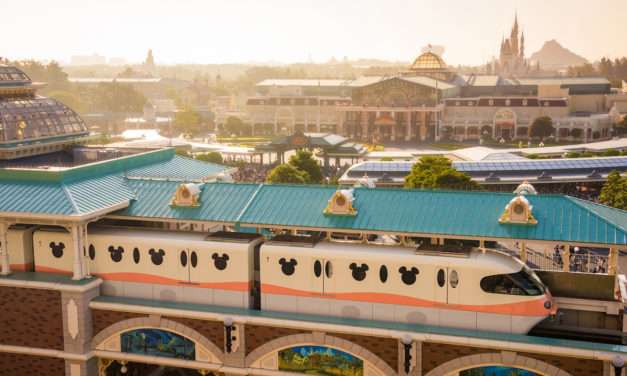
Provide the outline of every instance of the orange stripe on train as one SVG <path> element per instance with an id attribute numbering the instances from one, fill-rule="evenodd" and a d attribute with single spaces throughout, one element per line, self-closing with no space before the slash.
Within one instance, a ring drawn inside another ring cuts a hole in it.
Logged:
<path id="1" fill-rule="evenodd" d="M 94 275 L 103 279 L 103 280 L 116 281 L 121 281 L 156 284 L 167 285 L 184 285 L 192 287 L 218 289 L 236 291 L 248 291 L 251 287 L 252 282 L 247 281 L 243 282 L 195 282 L 183 281 L 175 279 L 148 274 L 140 273 L 118 272 L 120 273 L 95 273 Z"/>
<path id="2" fill-rule="evenodd" d="M 313 297 L 340 300 L 346 300 L 409 306 L 432 308 L 443 308 L 456 310 L 482 312 L 483 313 L 509 314 L 519 316 L 547 316 L 549 312 L 544 306 L 545 297 L 525 302 L 503 304 L 483 305 L 475 305 L 449 304 L 399 295 L 369 292 L 367 293 L 339 293 L 325 294 L 305 291 L 267 284 L 262 284 L 261 289 L 262 293 L 307 297 Z"/>

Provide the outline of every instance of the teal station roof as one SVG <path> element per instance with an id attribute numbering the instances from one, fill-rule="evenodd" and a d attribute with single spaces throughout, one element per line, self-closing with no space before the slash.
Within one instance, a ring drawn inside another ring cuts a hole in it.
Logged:
<path id="1" fill-rule="evenodd" d="M 18 215 L 82 216 L 104 211 L 119 209 L 128 205 L 137 198 L 136 185 L 141 185 L 141 181 L 149 180 L 174 186 L 183 181 L 190 182 L 201 182 L 215 176 L 227 168 L 223 166 L 194 160 L 175 155 L 174 149 L 162 149 L 69 168 L 51 169 L 0 169 L 0 213 Z"/>
<path id="2" fill-rule="evenodd" d="M 203 186 L 198 208 L 178 208 L 167 205 L 177 188 L 175 183 L 144 181 L 131 183 L 138 197 L 129 207 L 115 214 L 121 216 L 226 222 L 247 227 L 292 227 L 318 229 L 424 234 L 490 238 L 505 238 L 623 245 L 627 244 L 627 212 L 563 195 L 535 195 L 527 197 L 533 208 L 533 215 L 538 221 L 536 225 L 502 224 L 499 219 L 506 206 L 515 196 L 508 193 L 417 190 L 378 188 L 355 188 L 353 205 L 357 211 L 356 216 L 325 215 L 324 210 L 337 187 L 321 186 L 216 183 L 208 183 Z"/>

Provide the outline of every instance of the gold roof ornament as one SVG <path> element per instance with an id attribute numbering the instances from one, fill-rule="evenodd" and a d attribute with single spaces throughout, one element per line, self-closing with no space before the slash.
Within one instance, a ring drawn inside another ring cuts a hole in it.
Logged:
<path id="1" fill-rule="evenodd" d="M 336 191 L 333 195 L 328 201 L 327 207 L 323 210 L 325 215 L 336 215 L 353 216 L 357 215 L 357 210 L 354 208 L 353 203 L 355 199 L 353 193 L 353 189 L 345 189 Z"/>
<path id="2" fill-rule="evenodd" d="M 519 194 L 508 203 L 499 219 L 499 223 L 506 224 L 513 224 L 534 225 L 538 223 L 532 213 L 533 206 L 532 206 L 524 195 Z"/>
<path id="3" fill-rule="evenodd" d="M 200 196 L 202 185 L 198 184 L 190 183 L 183 183 L 178 186 L 172 199 L 169 206 L 182 207 L 196 207 L 200 206 Z"/>

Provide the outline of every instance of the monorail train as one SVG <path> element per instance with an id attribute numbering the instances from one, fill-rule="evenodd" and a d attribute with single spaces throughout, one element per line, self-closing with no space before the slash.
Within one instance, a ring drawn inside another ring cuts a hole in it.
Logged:
<path id="1" fill-rule="evenodd" d="M 513 333 L 526 333 L 535 325 L 555 312 L 550 293 L 534 273 L 516 259 L 501 252 L 474 250 L 462 255 L 436 255 L 417 252 L 415 248 L 372 246 L 323 242 L 307 247 L 269 241 L 261 246 L 261 305 L 263 309 L 356 318 Z"/>
<path id="2" fill-rule="evenodd" d="M 465 252 L 438 254 L 420 251 L 410 247 L 356 244 L 324 241 L 301 242 L 289 236 L 265 241 L 261 235 L 233 232 L 203 233 L 114 227 L 90 226 L 85 246 L 85 263 L 90 273 L 103 279 L 102 294 L 109 295 L 311 314 L 513 333 L 527 333 L 534 325 L 556 312 L 550 293 L 534 273 L 515 258 L 499 252 L 475 249 Z M 72 240 L 68 232 L 54 228 L 11 228 L 9 235 L 9 252 L 12 265 L 25 264 L 25 269 L 46 272 L 71 274 L 73 261 Z"/>
<path id="3" fill-rule="evenodd" d="M 253 254 L 262 238 L 257 234 L 223 233 L 206 234 L 189 232 L 101 227 L 90 227 L 86 243 L 86 259 L 90 274 L 103 278 L 103 293 L 118 296 L 231 306 L 248 308 L 253 304 L 251 293 L 254 279 Z M 63 230 L 41 229 L 34 233 L 33 239 L 35 271 L 71 274 L 73 261 L 71 234 Z"/>

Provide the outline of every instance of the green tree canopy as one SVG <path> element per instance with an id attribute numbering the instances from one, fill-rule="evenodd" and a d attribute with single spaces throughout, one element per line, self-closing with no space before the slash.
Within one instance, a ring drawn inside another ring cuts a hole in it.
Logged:
<path id="1" fill-rule="evenodd" d="M 113 82 L 114 83 L 101 83 L 92 91 L 88 93 L 92 100 L 96 111 L 119 113 L 138 112 L 142 112 L 146 101 L 144 95 L 135 89 L 132 85 Z"/>
<path id="2" fill-rule="evenodd" d="M 300 170 L 289 164 L 281 164 L 270 171 L 266 179 L 267 183 L 282 183 L 305 184 L 309 179 L 309 175 L 305 172 Z"/>
<path id="3" fill-rule="evenodd" d="M 246 135 L 251 133 L 251 126 L 243 122 L 239 117 L 233 116 L 229 116 L 226 120 L 224 126 L 225 131 L 230 135 L 234 134 L 238 136 Z"/>
<path id="4" fill-rule="evenodd" d="M 405 188 L 424 188 L 435 189 L 433 188 L 464 190 L 478 189 L 479 187 L 477 183 L 471 180 L 469 176 L 454 169 L 450 160 L 444 157 L 425 156 L 421 158 L 417 163 L 413 165 L 410 174 L 405 177 Z"/>
<path id="5" fill-rule="evenodd" d="M 175 115 L 174 124 L 175 128 L 180 132 L 189 135 L 194 135 L 200 133 L 202 129 L 201 122 L 201 118 L 199 114 L 190 107 L 186 106 L 181 110 L 177 111 Z"/>
<path id="6" fill-rule="evenodd" d="M 289 164 L 293 166 L 298 170 L 306 172 L 308 176 L 308 180 L 306 182 L 309 184 L 317 184 L 321 183 L 323 178 L 320 166 L 317 160 L 313 156 L 313 152 L 306 150 L 297 150 L 295 154 L 291 156 L 289 160 Z"/>
<path id="7" fill-rule="evenodd" d="M 532 124 L 530 128 L 530 136 L 533 138 L 539 138 L 543 139 L 552 135 L 554 131 L 553 123 L 551 118 L 547 116 L 542 116 L 535 119 Z"/>
<path id="8" fill-rule="evenodd" d="M 627 177 L 623 177 L 618 171 L 612 171 L 608 176 L 608 178 L 601 191 L 599 199 L 601 203 L 606 205 L 624 210 L 627 210 Z"/>
<path id="9" fill-rule="evenodd" d="M 202 161 L 218 164 L 222 164 L 223 163 L 223 159 L 221 154 L 217 152 L 207 152 L 209 153 L 205 153 L 196 155 L 196 159 Z"/>

